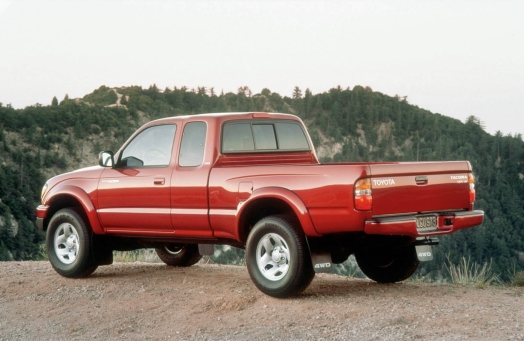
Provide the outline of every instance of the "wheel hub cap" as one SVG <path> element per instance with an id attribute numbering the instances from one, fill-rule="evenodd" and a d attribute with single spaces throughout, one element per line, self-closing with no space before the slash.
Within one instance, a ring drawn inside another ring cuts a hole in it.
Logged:
<path id="1" fill-rule="evenodd" d="M 279 246 L 278 246 L 274 248 L 271 254 L 271 255 L 273 262 L 277 263 L 280 265 L 285 263 L 286 261 L 286 256 L 283 249 Z"/>
<path id="2" fill-rule="evenodd" d="M 183 249 L 183 246 L 173 245 L 168 245 L 170 246 L 165 246 L 164 248 L 166 251 L 167 252 L 172 255 L 176 255 L 180 253 Z"/>
<path id="3" fill-rule="evenodd" d="M 77 239 L 75 235 L 70 235 L 67 239 L 66 243 L 66 247 L 70 249 L 71 250 L 76 248 Z"/>
<path id="4" fill-rule="evenodd" d="M 258 243 L 256 253 L 256 260 L 258 268 L 262 275 L 268 280 L 275 281 L 282 279 L 289 271 L 290 255 L 289 248 L 282 236 L 274 233 L 270 233 L 263 236 Z"/>
<path id="5" fill-rule="evenodd" d="M 79 236 L 77 231 L 75 227 L 68 223 L 63 223 L 57 227 L 54 237 L 53 242 L 55 254 L 62 263 L 69 264 L 73 263 L 76 259 L 79 251 Z"/>

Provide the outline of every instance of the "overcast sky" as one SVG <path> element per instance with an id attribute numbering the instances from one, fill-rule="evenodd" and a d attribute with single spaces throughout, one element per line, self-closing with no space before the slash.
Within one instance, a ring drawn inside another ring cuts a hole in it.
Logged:
<path id="1" fill-rule="evenodd" d="M 362 85 L 391 96 L 407 96 L 408 102 L 428 110 L 465 121 L 468 116 L 475 115 L 483 121 L 488 132 L 524 133 L 524 1 L 405 1 L 226 1 L 48 1 L 0 0 L 0 102 L 20 108 L 37 103 L 49 105 L 54 95 L 60 100 L 67 94 L 72 98 L 82 97 L 100 86 L 156 85 L 160 88 L 179 86 L 196 87 L 214 87 L 216 91 L 233 92 L 247 84 L 255 94 L 266 88 L 285 96 L 291 96 L 294 85 L 318 93 L 339 85 L 344 88 Z"/>

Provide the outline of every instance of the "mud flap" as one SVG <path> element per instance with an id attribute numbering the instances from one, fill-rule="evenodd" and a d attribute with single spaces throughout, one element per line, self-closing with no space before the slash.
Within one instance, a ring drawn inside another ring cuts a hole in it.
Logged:
<path id="1" fill-rule="evenodd" d="M 214 244 L 198 244 L 198 248 L 199 254 L 203 256 L 205 255 L 209 255 L 209 256 L 214 254 Z"/>
<path id="2" fill-rule="evenodd" d="M 329 273 L 332 271 L 333 267 L 331 255 L 329 252 L 312 252 L 310 242 L 306 237 L 306 241 L 311 258 L 312 263 L 315 273 Z"/>
<path id="3" fill-rule="evenodd" d="M 433 256 L 432 247 L 431 245 L 417 245 L 416 247 L 416 251 L 418 259 L 421 262 L 425 262 L 433 260 Z"/>
<path id="4" fill-rule="evenodd" d="M 333 267 L 332 261 L 330 253 L 311 253 L 311 257 L 313 266 L 316 273 L 329 273 L 332 271 Z"/>

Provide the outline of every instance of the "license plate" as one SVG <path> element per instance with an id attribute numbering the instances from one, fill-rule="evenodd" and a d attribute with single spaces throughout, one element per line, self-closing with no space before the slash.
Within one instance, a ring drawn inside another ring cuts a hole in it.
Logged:
<path id="1" fill-rule="evenodd" d="M 416 219 L 417 230 L 421 232 L 425 232 L 434 231 L 438 229 L 437 216 L 435 215 L 426 215 L 422 216 L 417 216 Z"/>

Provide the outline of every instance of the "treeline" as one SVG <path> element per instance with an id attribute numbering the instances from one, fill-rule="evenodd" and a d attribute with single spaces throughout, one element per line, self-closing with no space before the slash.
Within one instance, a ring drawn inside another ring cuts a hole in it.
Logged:
<path id="1" fill-rule="evenodd" d="M 504 278 L 512 267 L 524 269 L 524 143 L 520 135 L 488 135 L 479 119 L 472 117 L 463 122 L 410 105 L 405 97 L 391 97 L 360 86 L 351 89 L 338 87 L 318 94 L 295 87 L 291 97 L 282 96 L 267 89 L 255 94 L 246 86 L 240 87 L 236 93 L 217 93 L 214 88 L 199 87 L 193 90 L 185 87 L 160 90 L 154 85 L 146 89 L 136 86 L 111 89 L 103 86 L 81 99 L 70 99 L 66 96 L 60 103 L 55 97 L 48 106 L 38 105 L 16 110 L 8 106 L 0 105 L 0 200 L 0 224 L 7 227 L 12 220 L 18 222 L 18 233 L 14 236 L 11 229 L 1 228 L 0 259 L 32 259 L 38 255 L 38 249 L 43 237 L 34 227 L 34 209 L 38 203 L 40 190 L 47 176 L 74 169 L 80 165 L 96 163 L 96 152 L 105 149 L 117 150 L 134 130 L 146 121 L 163 117 L 211 112 L 260 111 L 293 113 L 305 120 L 322 162 L 362 161 L 397 161 L 470 160 L 476 176 L 477 199 L 476 208 L 486 211 L 486 220 L 482 226 L 441 238 L 441 245 L 437 248 L 436 261 L 424 264 L 419 271 L 432 276 L 443 276 L 446 256 L 457 262 L 464 255 L 481 264 L 492 260 L 494 269 Z M 26 229 L 33 234 L 24 235 Z"/>
<path id="2" fill-rule="evenodd" d="M 38 258 L 39 252 L 39 245 L 43 240 L 42 234 L 34 227 L 34 214 L 42 184 L 45 180 L 39 168 L 42 163 L 41 157 L 8 142 L 4 131 L 0 130 L 0 261 L 14 259 L 21 260 Z"/>

